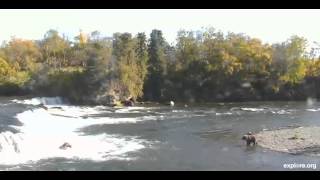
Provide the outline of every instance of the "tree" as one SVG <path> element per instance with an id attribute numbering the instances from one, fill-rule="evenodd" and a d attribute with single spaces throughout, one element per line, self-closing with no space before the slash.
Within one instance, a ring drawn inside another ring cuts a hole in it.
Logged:
<path id="1" fill-rule="evenodd" d="M 41 54 L 39 48 L 35 42 L 29 40 L 25 40 L 14 38 L 12 38 L 9 42 L 7 46 L 5 46 L 5 52 L 6 56 L 11 64 L 19 71 L 24 71 L 35 72 L 37 68 L 40 57 L 41 59 Z"/>
<path id="2" fill-rule="evenodd" d="M 275 52 L 273 57 L 274 65 L 278 65 L 281 69 L 277 68 L 279 72 L 279 80 L 284 82 L 285 83 L 297 84 L 298 83 L 302 81 L 305 76 L 306 72 L 306 67 L 304 61 L 306 57 L 306 49 L 307 43 L 306 39 L 297 36 L 293 36 L 285 42 L 280 45 L 275 45 L 274 48 Z"/>
<path id="3" fill-rule="evenodd" d="M 144 49 L 144 42 L 143 35 L 138 36 L 138 40 L 136 40 L 132 37 L 130 33 L 126 33 L 120 34 L 119 33 L 114 35 L 114 54 L 117 60 L 118 71 L 117 71 L 120 82 L 126 87 L 126 96 L 135 98 L 141 97 L 143 93 L 144 71 L 146 61 L 144 58 L 145 54 Z"/>
<path id="4" fill-rule="evenodd" d="M 89 38 L 88 38 L 87 34 L 86 34 L 80 30 L 80 34 L 79 35 L 75 37 L 75 39 L 79 46 L 81 47 L 85 46 L 85 45 L 88 41 Z M 98 32 L 99 31 L 95 31 L 94 33 L 93 31 L 93 35 L 97 34 Z"/>
<path id="5" fill-rule="evenodd" d="M 64 64 L 67 64 L 67 60 L 66 58 L 67 52 L 70 47 L 70 42 L 69 42 L 65 39 L 59 36 L 59 35 L 58 31 L 54 30 L 49 30 L 40 44 L 41 49 L 42 49 L 44 61 L 51 67 L 58 68 L 62 68 Z"/>
<path id="6" fill-rule="evenodd" d="M 14 71 L 7 62 L 7 61 L 2 58 L 0 58 L 0 84 L 6 82 L 10 79 L 11 76 L 13 76 Z"/>
<path id="7" fill-rule="evenodd" d="M 177 44 L 168 44 L 163 36 L 162 31 L 153 29 L 148 40 L 144 32 L 134 36 L 129 33 L 116 33 L 111 37 L 104 37 L 97 30 L 87 34 L 81 31 L 72 43 L 64 36 L 60 36 L 57 30 L 49 30 L 42 39 L 34 41 L 13 38 L 8 42 L 4 42 L 0 48 L 0 94 L 16 94 L 26 89 L 30 92 L 53 96 L 63 96 L 74 100 L 73 102 L 109 104 L 114 100 L 121 100 L 131 97 L 154 101 L 162 101 L 172 99 L 179 101 L 199 102 L 222 101 L 302 99 L 309 96 L 320 97 L 320 61 L 315 48 L 308 53 L 307 48 L 307 41 L 303 37 L 293 36 L 284 42 L 273 44 L 267 44 L 258 39 L 242 34 L 229 33 L 225 34 L 212 28 L 208 28 L 197 31 L 190 31 L 182 30 L 177 33 Z"/>
<path id="8" fill-rule="evenodd" d="M 184 31 L 186 30 L 182 30 L 178 32 L 177 42 L 176 49 L 176 56 L 177 60 L 176 64 L 178 69 L 182 68 L 183 69 L 188 68 L 190 64 L 194 61 L 198 61 L 200 58 L 200 46 L 199 48 L 200 43 L 195 39 L 194 34 L 191 30 L 191 32 Z"/>
<path id="9" fill-rule="evenodd" d="M 167 62 L 165 56 L 165 48 L 167 44 L 166 43 L 164 37 L 163 39 L 162 31 L 158 30 L 152 30 L 148 46 L 149 59 L 148 62 L 149 72 L 145 88 L 144 87 L 146 96 L 145 97 L 150 100 L 158 100 L 162 98 L 163 98 L 163 77 L 165 76 L 167 68 Z"/>
<path id="10" fill-rule="evenodd" d="M 146 80 L 146 76 L 148 72 L 148 53 L 147 41 L 145 33 L 138 33 L 136 37 L 135 53 L 137 57 L 137 65 L 139 69 L 138 68 L 138 73 L 140 78 L 143 82 Z"/>

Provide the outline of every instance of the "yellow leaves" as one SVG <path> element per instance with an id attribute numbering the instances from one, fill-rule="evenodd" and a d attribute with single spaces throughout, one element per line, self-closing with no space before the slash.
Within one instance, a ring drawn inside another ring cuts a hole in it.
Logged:
<path id="1" fill-rule="evenodd" d="M 88 36 L 81 31 L 79 37 L 79 41 L 80 45 L 82 45 L 86 44 L 88 40 Z"/>
<path id="2" fill-rule="evenodd" d="M 127 87 L 129 95 L 133 96 L 135 98 L 142 96 L 143 80 L 140 76 L 139 72 L 137 70 L 139 69 L 137 64 L 136 63 L 132 63 L 128 64 L 123 61 L 119 63 L 119 69 L 120 81 Z"/>
<path id="3" fill-rule="evenodd" d="M 224 52 L 223 58 L 222 67 L 224 70 L 224 71 L 227 75 L 231 75 L 238 72 L 242 69 L 242 65 L 238 58 L 229 54 L 225 53 Z"/>
<path id="4" fill-rule="evenodd" d="M 13 65 L 14 69 L 18 71 L 21 70 L 30 70 L 29 67 L 34 66 L 31 64 L 37 61 L 41 54 L 38 47 L 34 41 L 13 38 L 10 42 L 9 42 L 7 47 L 5 47 L 6 56 L 11 65 Z"/>
<path id="5" fill-rule="evenodd" d="M 272 88 L 273 91 L 277 93 L 278 91 L 279 93 L 280 87 L 276 85 L 275 85 L 273 85 Z"/>
<path id="6" fill-rule="evenodd" d="M 297 60 L 297 61 L 289 65 L 288 70 L 288 72 L 280 77 L 280 80 L 286 82 L 293 84 L 295 84 L 299 83 L 303 80 L 306 75 L 307 70 L 306 67 L 305 63 L 301 60 Z"/>
<path id="7" fill-rule="evenodd" d="M 20 71 L 19 73 L 18 71 L 12 80 L 12 83 L 14 83 L 20 86 L 23 86 L 28 80 L 29 82 L 30 77 L 29 73 L 25 71 Z"/>
<path id="8" fill-rule="evenodd" d="M 10 48 L 17 53 L 17 55 L 31 54 L 35 55 L 39 55 L 40 52 L 39 51 L 37 45 L 33 42 L 35 41 L 19 39 L 13 38 L 9 43 L 9 48 Z"/>
<path id="9" fill-rule="evenodd" d="M 305 62 L 307 71 L 307 76 L 311 77 L 315 77 L 320 76 L 320 59 L 316 59 L 314 60 L 308 60 Z"/>
<path id="10" fill-rule="evenodd" d="M 11 74 L 12 68 L 10 66 L 4 59 L 0 58 L 0 76 L 7 76 Z"/>
<path id="11" fill-rule="evenodd" d="M 0 84 L 11 83 L 16 84 L 20 86 L 22 85 L 30 79 L 28 78 L 30 78 L 28 73 L 23 71 L 19 72 L 18 72 L 7 63 L 4 59 L 0 58 Z"/>

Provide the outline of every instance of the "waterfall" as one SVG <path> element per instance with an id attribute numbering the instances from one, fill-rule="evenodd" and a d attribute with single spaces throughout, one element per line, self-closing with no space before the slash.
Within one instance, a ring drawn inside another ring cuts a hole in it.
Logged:
<path id="1" fill-rule="evenodd" d="M 64 103 L 60 97 L 45 97 L 43 98 L 35 98 L 21 101 L 15 100 L 16 103 L 21 103 L 35 105 L 42 103 L 50 108 L 46 109 L 36 108 L 19 113 L 15 117 L 24 125 L 15 127 L 20 133 L 14 133 L 7 131 L 0 133 L 0 165 L 8 164 L 18 164 L 38 161 L 42 159 L 61 157 L 72 159 L 86 159 L 96 161 L 103 161 L 113 159 L 130 159 L 127 153 L 141 149 L 145 147 L 148 141 L 142 140 L 137 137 L 102 133 L 97 135 L 86 135 L 78 131 L 82 128 L 93 125 L 124 123 L 136 123 L 136 118 L 125 118 L 93 117 L 82 118 L 83 115 L 94 114 L 100 114 L 100 107 L 91 107 L 67 106 L 61 105 L 63 109 L 51 109 L 50 106 L 57 106 Z M 64 151 L 58 148 L 65 142 L 69 143 L 73 146 Z"/>
<path id="2" fill-rule="evenodd" d="M 42 97 L 41 99 L 40 97 L 40 102 L 45 105 L 61 105 L 65 104 L 62 99 L 61 97 Z"/>
<path id="3" fill-rule="evenodd" d="M 1 153 L 6 152 L 7 154 L 10 153 L 19 153 L 20 151 L 19 143 L 23 140 L 20 134 L 15 134 L 11 132 L 7 131 L 0 134 L 0 151 Z"/>

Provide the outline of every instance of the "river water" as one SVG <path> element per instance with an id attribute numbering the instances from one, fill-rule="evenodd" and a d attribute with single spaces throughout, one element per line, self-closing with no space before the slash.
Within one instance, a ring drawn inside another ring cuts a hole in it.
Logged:
<path id="1" fill-rule="evenodd" d="M 257 132 L 267 129 L 274 129 L 296 124 L 305 126 L 320 125 L 320 103 L 315 101 L 301 102 L 257 102 L 235 103 L 193 104 L 186 107 L 178 104 L 174 107 L 154 105 L 120 108 L 113 108 L 101 106 L 77 106 L 69 105 L 58 97 L 44 98 L 28 98 L 0 97 L 0 170 L 64 170 L 68 171 L 87 170 L 179 170 L 296 170 L 283 168 L 284 163 L 315 163 L 320 167 L 320 157 L 304 155 L 294 155 L 270 151 L 261 147 L 247 148 L 241 137 L 247 132 Z M 71 143 L 72 148 L 64 150 L 58 148 L 65 142 Z M 47 110 L 36 105 L 41 103 L 46 104 Z"/>

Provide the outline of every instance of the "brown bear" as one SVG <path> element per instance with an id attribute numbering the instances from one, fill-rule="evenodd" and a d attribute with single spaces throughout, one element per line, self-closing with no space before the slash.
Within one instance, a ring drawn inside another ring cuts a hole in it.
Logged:
<path id="1" fill-rule="evenodd" d="M 249 132 L 243 136 L 242 139 L 243 140 L 245 140 L 248 147 L 249 146 L 252 144 L 252 145 L 256 145 L 257 144 L 255 136 L 251 134 L 253 133 Z"/>

